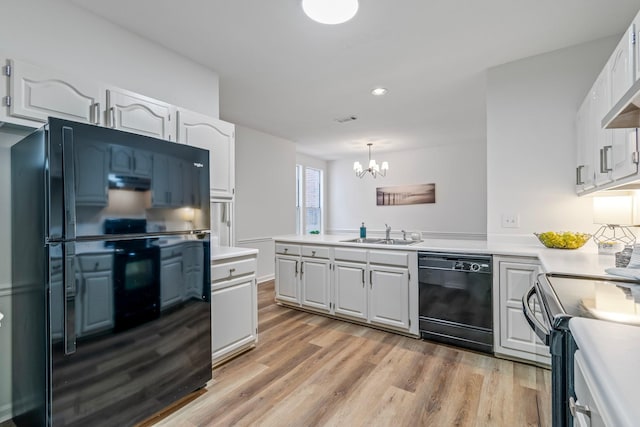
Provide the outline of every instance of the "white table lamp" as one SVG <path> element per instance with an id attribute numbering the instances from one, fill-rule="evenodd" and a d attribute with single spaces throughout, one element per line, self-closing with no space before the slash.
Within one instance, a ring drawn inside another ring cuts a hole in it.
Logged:
<path id="1" fill-rule="evenodd" d="M 635 244 L 636 238 L 629 226 L 640 225 L 640 209 L 638 209 L 638 199 L 632 195 L 616 195 L 614 196 L 597 196 L 593 198 L 593 222 L 602 225 L 593 236 L 594 243 L 598 244 L 599 250 L 610 248 L 613 250 L 621 250 L 625 246 Z"/>

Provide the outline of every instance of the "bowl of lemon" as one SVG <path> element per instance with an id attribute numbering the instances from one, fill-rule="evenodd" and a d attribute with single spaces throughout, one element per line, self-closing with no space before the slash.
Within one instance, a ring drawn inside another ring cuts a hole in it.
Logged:
<path id="1" fill-rule="evenodd" d="M 591 234 L 575 232 L 562 232 L 546 231 L 548 232 L 537 233 L 533 233 L 546 248 L 567 249 L 577 249 L 581 247 L 592 237 Z"/>

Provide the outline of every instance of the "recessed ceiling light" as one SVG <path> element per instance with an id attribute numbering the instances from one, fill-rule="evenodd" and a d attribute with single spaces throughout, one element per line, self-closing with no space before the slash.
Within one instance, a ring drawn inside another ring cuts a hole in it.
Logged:
<path id="1" fill-rule="evenodd" d="M 379 88 L 373 88 L 375 89 L 371 90 L 371 94 L 375 96 L 380 96 L 385 95 L 388 91 L 387 89 L 382 87 L 377 87 Z"/>
<path id="2" fill-rule="evenodd" d="M 325 24 L 339 24 L 350 20 L 356 13 L 358 9 L 358 0 L 302 0 L 302 7 L 306 15 L 313 20 Z"/>

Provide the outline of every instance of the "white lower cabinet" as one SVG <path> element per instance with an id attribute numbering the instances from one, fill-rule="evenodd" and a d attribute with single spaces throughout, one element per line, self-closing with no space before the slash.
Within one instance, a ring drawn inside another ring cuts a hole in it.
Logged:
<path id="1" fill-rule="evenodd" d="M 281 301 L 299 304 L 300 301 L 298 287 L 298 275 L 300 262 L 298 257 L 293 257 L 288 255 L 286 256 L 276 256 L 275 277 L 276 275 L 276 298 Z"/>
<path id="2" fill-rule="evenodd" d="M 494 298 L 494 352 L 498 355 L 525 360 L 549 366 L 550 362 L 549 348 L 541 342 L 528 323 L 523 313 L 522 298 L 534 283 L 540 271 L 539 261 L 535 258 L 519 258 L 494 256 L 494 295 L 498 294 L 498 298 Z M 542 321 L 540 308 L 536 306 L 535 314 Z"/>
<path id="3" fill-rule="evenodd" d="M 335 306 L 335 315 L 360 320 L 367 321 L 367 300 L 368 294 L 365 276 L 366 272 L 366 264 L 362 264 L 340 261 L 336 261 L 334 270 Z"/>
<path id="4" fill-rule="evenodd" d="M 211 307 L 212 353 L 212 362 L 215 366 L 242 352 L 255 346 L 258 338 L 257 319 L 257 306 L 256 255 L 234 257 L 212 262 Z"/>
<path id="5" fill-rule="evenodd" d="M 330 299 L 330 269 L 331 265 L 329 259 L 317 259 L 302 257 L 300 265 L 300 277 L 302 293 L 301 297 L 301 305 L 327 312 L 331 312 Z"/>
<path id="6" fill-rule="evenodd" d="M 417 257 L 414 252 L 374 250 L 361 248 L 327 247 L 288 244 L 276 242 L 276 300 L 282 304 L 310 309 L 341 318 L 418 336 L 417 281 L 417 273 L 411 281 L 411 269 L 417 271 Z"/>
<path id="7" fill-rule="evenodd" d="M 385 326 L 408 330 L 409 326 L 409 272 L 408 268 L 377 266 L 370 266 L 369 318 L 372 323 Z"/>

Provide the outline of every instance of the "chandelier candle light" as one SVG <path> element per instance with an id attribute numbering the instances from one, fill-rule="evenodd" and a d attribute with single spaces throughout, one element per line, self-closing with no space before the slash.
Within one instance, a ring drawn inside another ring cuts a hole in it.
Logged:
<path id="1" fill-rule="evenodd" d="M 359 161 L 354 162 L 353 168 L 356 175 L 361 179 L 368 171 L 375 179 L 379 175 L 384 177 L 389 168 L 389 162 L 383 161 L 381 165 L 378 165 L 375 160 L 371 158 L 371 149 L 372 143 L 368 143 L 369 157 L 369 163 L 367 169 L 363 169 L 362 165 Z"/>

